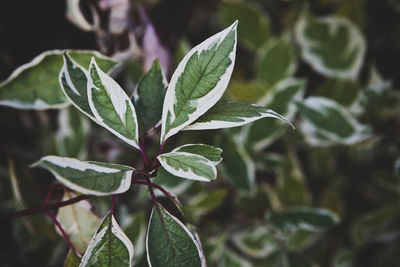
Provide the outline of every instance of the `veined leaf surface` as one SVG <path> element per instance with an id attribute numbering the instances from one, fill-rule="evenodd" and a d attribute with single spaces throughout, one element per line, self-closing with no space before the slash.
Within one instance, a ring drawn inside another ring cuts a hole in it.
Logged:
<path id="1" fill-rule="evenodd" d="M 123 193 L 129 189 L 131 185 L 131 179 L 133 168 L 127 166 L 114 164 L 86 161 L 80 161 L 76 159 L 56 156 L 46 156 L 32 165 L 42 167 L 50 171 L 55 177 L 58 180 L 71 189 L 84 194 L 99 195 L 107 195 Z"/>
<path id="2" fill-rule="evenodd" d="M 138 124 L 135 109 L 130 99 L 119 85 L 109 76 L 102 71 L 98 66 L 94 58 L 93 57 L 89 69 L 90 77 L 88 85 L 88 96 L 90 108 L 100 124 L 122 140 L 139 149 L 138 140 Z"/>
<path id="3" fill-rule="evenodd" d="M 209 38 L 192 49 L 184 58 L 178 66 L 172 77 L 165 96 L 162 116 L 161 143 L 197 119 L 215 104 L 222 96 L 229 82 L 233 69 L 235 60 L 237 39 L 236 34 L 237 20 L 231 26 Z"/>
<path id="4" fill-rule="evenodd" d="M 171 152 L 186 152 L 203 156 L 212 162 L 216 165 L 222 161 L 221 152 L 222 154 L 222 149 L 215 146 L 204 144 L 187 144 L 176 148 Z"/>
<path id="5" fill-rule="evenodd" d="M 242 102 L 232 102 L 220 101 L 211 109 L 192 124 L 184 128 L 184 130 L 204 130 L 226 128 L 241 126 L 259 119 L 265 118 L 269 117 L 279 119 L 293 126 L 288 120 L 271 109 L 256 105 Z"/>
<path id="6" fill-rule="evenodd" d="M 157 157 L 163 168 L 172 174 L 183 178 L 193 180 L 204 181 L 208 182 L 216 179 L 217 171 L 214 163 L 205 157 L 200 155 L 186 152 L 171 152 L 162 154 Z"/>
<path id="7" fill-rule="evenodd" d="M 103 219 L 93 238 L 92 238 L 79 266 L 82 267 L 91 266 L 95 267 L 102 266 L 132 266 L 131 262 L 134 254 L 134 249 L 131 242 L 120 228 L 110 211 Z"/>
<path id="8" fill-rule="evenodd" d="M 171 267 L 182 266 L 201 267 L 206 266 L 205 259 L 202 251 L 200 242 L 188 228 L 175 217 L 168 212 L 165 208 L 159 205 L 160 211 L 162 217 L 161 219 L 157 211 L 154 207 L 150 218 L 146 240 L 147 259 L 150 267 Z"/>

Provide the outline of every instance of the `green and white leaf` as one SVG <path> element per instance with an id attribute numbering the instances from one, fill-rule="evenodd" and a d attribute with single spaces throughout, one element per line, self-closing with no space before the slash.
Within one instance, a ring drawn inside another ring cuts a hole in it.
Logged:
<path id="1" fill-rule="evenodd" d="M 79 253 L 83 255 L 90 241 L 95 233 L 97 227 L 100 222 L 100 218 L 99 218 L 91 211 L 92 207 L 89 201 L 84 200 L 74 204 L 60 208 L 57 214 L 57 219 L 61 225 L 67 235 L 69 236 L 70 240 Z M 77 196 L 77 195 L 71 192 L 66 192 L 63 197 L 62 201 L 65 201 Z M 56 226 L 57 233 L 61 234 Z"/>
<path id="2" fill-rule="evenodd" d="M 176 148 L 171 152 L 186 152 L 199 155 L 204 157 L 211 161 L 215 166 L 219 164 L 222 160 L 221 153 L 222 155 L 222 149 L 215 146 L 204 144 L 187 144 Z"/>
<path id="3" fill-rule="evenodd" d="M 225 250 L 218 265 L 218 266 L 225 267 L 251 267 L 252 265 L 249 261 L 244 258 L 240 256 L 230 249 L 225 249 Z"/>
<path id="4" fill-rule="evenodd" d="M 68 101 L 63 93 L 59 88 L 58 75 L 62 65 L 62 56 L 65 51 L 59 50 L 53 50 L 44 52 L 29 62 L 19 67 L 4 81 L 0 83 L 0 105 L 21 109 L 35 109 L 40 110 L 61 108 L 69 105 Z M 90 57 L 95 56 L 102 68 L 108 71 L 114 67 L 117 63 L 111 59 L 102 55 L 96 51 L 74 50 L 70 50 L 69 53 L 76 61 L 85 66 L 89 66 Z"/>
<path id="5" fill-rule="evenodd" d="M 236 127 L 244 125 L 263 118 L 275 118 L 280 120 L 294 127 L 286 118 L 280 115 L 274 111 L 268 108 L 252 104 L 241 102 L 234 102 L 220 101 L 206 113 L 197 120 L 193 124 L 188 126 L 183 129 L 186 130 L 205 130 L 227 128 Z"/>
<path id="6" fill-rule="evenodd" d="M 158 126 L 161 122 L 162 110 L 163 102 L 168 85 L 168 84 L 163 73 L 159 62 L 155 61 L 152 66 L 148 73 L 141 79 L 135 92 L 133 99 L 133 103 L 135 107 L 137 115 L 139 130 L 140 135 L 147 132 L 153 128 Z"/>
<path id="7" fill-rule="evenodd" d="M 215 163 L 211 161 L 205 157 L 200 155 L 186 152 L 170 152 L 159 155 L 157 158 L 165 170 L 176 176 L 181 177 L 186 179 L 202 181 L 208 182 L 216 179 L 217 173 Z"/>
<path id="8" fill-rule="evenodd" d="M 349 21 L 343 18 L 335 17 L 329 17 L 317 18 L 308 13 L 301 16 L 295 27 L 295 37 L 301 49 L 301 54 L 304 60 L 313 68 L 318 72 L 328 77 L 347 79 L 356 79 L 363 64 L 366 47 L 365 41 L 358 28 Z"/>
<path id="9" fill-rule="evenodd" d="M 256 258 L 262 258 L 266 257 L 275 251 L 279 249 L 279 247 L 275 240 L 271 234 L 268 230 L 267 227 L 259 225 L 260 226 L 254 226 L 240 231 L 233 234 L 232 239 L 234 244 L 243 252 L 251 257 Z"/>
<path id="10" fill-rule="evenodd" d="M 132 262 L 133 266 L 141 260 L 145 252 L 145 241 L 147 229 L 147 224 L 145 219 L 145 215 L 144 211 L 140 211 L 130 215 L 124 220 L 122 228 L 126 234 L 129 240 L 133 242 L 135 250 L 134 256 Z"/>
<path id="11" fill-rule="evenodd" d="M 183 266 L 200 267 L 207 266 L 199 240 L 195 236 L 185 225 L 172 215 L 163 207 L 159 204 L 160 212 L 162 217 L 161 219 L 157 211 L 154 207 L 150 217 L 146 239 L 147 260 L 150 267 L 168 267 Z"/>
<path id="12" fill-rule="evenodd" d="M 58 116 L 58 121 L 59 127 L 55 136 L 56 140 L 56 145 L 57 151 L 59 155 L 64 156 L 82 159 L 86 156 L 86 138 L 89 131 L 89 124 L 86 118 L 82 115 L 76 109 L 72 107 L 68 107 L 68 108 L 60 110 Z"/>
<path id="13" fill-rule="evenodd" d="M 309 144 L 320 146 L 328 145 L 336 143 L 340 144 L 351 145 L 365 140 L 371 137 L 371 131 L 369 127 L 361 124 L 343 107 L 334 101 L 323 97 L 308 97 L 305 101 L 297 102 L 298 110 L 302 116 L 303 120 L 300 126 L 300 128 Z"/>
<path id="14" fill-rule="evenodd" d="M 76 255 L 72 250 L 71 248 L 68 252 L 68 253 L 64 262 L 64 263 L 63 267 L 79 267 L 80 261 L 81 263 L 81 258 Z"/>
<path id="15" fill-rule="evenodd" d="M 81 161 L 72 158 L 53 156 L 45 156 L 31 166 L 35 167 L 39 166 L 48 170 L 55 176 L 55 178 L 71 189 L 83 194 L 100 195 L 120 194 L 128 190 L 131 185 L 131 179 L 133 168 L 127 166 L 114 164 L 86 161 Z"/>
<path id="16" fill-rule="evenodd" d="M 183 179 L 174 175 L 167 171 L 161 166 L 160 166 L 159 170 L 158 168 L 157 176 L 152 179 L 152 183 L 156 184 L 161 186 L 171 194 L 174 195 L 179 195 L 186 191 L 190 186 L 193 182 L 191 180 Z M 163 196 L 163 193 L 157 190 L 155 193 L 156 196 Z"/>
<path id="17" fill-rule="evenodd" d="M 98 66 L 94 58 L 93 57 L 89 69 L 90 77 L 88 85 L 88 98 L 90 107 L 93 113 L 102 126 L 127 143 L 139 149 L 138 140 L 138 124 L 135 109 L 130 99 L 120 86 L 109 76 L 102 71 Z"/>
<path id="18" fill-rule="evenodd" d="M 90 242 L 81 262 L 80 267 L 93 266 L 132 266 L 132 260 L 134 253 L 134 248 L 131 242 L 127 237 L 119 226 L 111 212 L 108 212 L 103 219 L 95 234 Z"/>
<path id="19" fill-rule="evenodd" d="M 321 232 L 326 231 L 338 225 L 340 221 L 339 217 L 336 214 L 329 210 L 321 208 L 299 207 L 294 208 L 289 208 L 282 211 L 272 211 L 267 214 L 267 219 L 274 225 L 279 228 L 288 230 L 295 231 L 299 229 L 306 230 L 314 232 Z"/>
<path id="20" fill-rule="evenodd" d="M 192 49 L 179 64 L 171 79 L 170 83 L 167 90 L 163 106 L 162 118 L 161 143 L 197 119 L 218 102 L 225 91 L 230 79 L 234 65 L 236 53 L 236 36 L 237 20 L 231 26 L 209 38 Z"/>
<path id="21" fill-rule="evenodd" d="M 264 49 L 262 49 L 259 56 L 259 60 L 256 69 L 258 70 L 257 74 L 257 78 L 262 81 L 267 83 L 270 86 L 272 86 L 284 79 L 293 75 L 296 70 L 297 62 L 294 49 L 290 43 L 286 39 L 282 39 L 276 40 L 272 40 L 268 42 Z"/>
<path id="22" fill-rule="evenodd" d="M 185 206 L 185 209 L 189 211 L 192 216 L 200 217 L 218 208 L 223 202 L 228 194 L 228 190 L 224 188 L 220 188 L 211 192 L 206 191 L 202 191 L 190 199 Z"/>

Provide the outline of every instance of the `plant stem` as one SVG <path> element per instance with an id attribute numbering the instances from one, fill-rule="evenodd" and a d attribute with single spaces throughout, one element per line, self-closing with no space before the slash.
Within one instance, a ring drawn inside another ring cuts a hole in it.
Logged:
<path id="1" fill-rule="evenodd" d="M 162 187 L 156 184 L 150 182 L 151 186 L 157 189 L 163 193 L 166 197 L 172 199 L 170 200 L 174 200 L 174 197 L 167 191 Z M 147 185 L 150 183 L 148 181 L 144 180 L 136 180 L 132 183 L 134 184 Z"/>

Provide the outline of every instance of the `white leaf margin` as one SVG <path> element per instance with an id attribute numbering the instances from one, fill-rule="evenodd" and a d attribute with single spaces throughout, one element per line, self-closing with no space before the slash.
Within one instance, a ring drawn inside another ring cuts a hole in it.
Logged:
<path id="1" fill-rule="evenodd" d="M 123 172 L 120 170 L 97 165 L 93 162 L 88 162 L 82 161 L 72 158 L 50 155 L 42 158 L 38 161 L 32 164 L 31 167 L 35 167 L 40 166 L 45 161 L 58 166 L 62 168 L 70 168 L 82 171 L 88 170 L 92 170 L 106 174 Z M 101 192 L 85 188 L 76 184 L 72 182 L 60 175 L 55 171 L 47 167 L 42 166 L 53 174 L 55 178 L 64 184 L 68 187 L 74 190 L 83 194 L 88 194 L 92 195 L 103 196 L 110 195 L 110 193 L 117 194 L 123 193 L 130 189 L 131 183 L 131 177 L 134 170 L 132 167 L 127 166 L 123 165 L 118 165 L 132 169 L 128 171 L 123 171 L 126 172 L 124 177 L 122 180 L 118 189 L 112 192 Z"/>
<path id="2" fill-rule="evenodd" d="M 93 101 L 92 88 L 95 90 L 99 90 L 94 84 L 92 79 L 90 75 L 88 81 L 88 97 L 89 105 L 93 113 L 102 126 L 127 143 L 140 150 L 138 142 L 138 138 L 139 134 L 138 129 L 138 124 L 136 112 L 133 103 L 129 97 L 117 82 L 101 70 L 98 66 L 96 62 L 93 56 L 89 67 L 89 74 L 94 67 L 100 79 L 111 100 L 113 106 L 116 112 L 120 118 L 123 124 L 125 124 L 125 118 L 127 110 L 126 102 L 127 102 L 132 112 L 132 116 L 136 125 L 135 130 L 135 136 L 136 140 L 132 140 L 122 135 L 122 134 L 105 124 L 102 118 L 96 108 Z"/>
<path id="3" fill-rule="evenodd" d="M 88 247 L 83 257 L 79 266 L 79 267 L 83 267 L 87 265 L 90 258 L 92 254 L 93 250 L 97 243 L 101 241 L 105 235 L 106 232 L 108 228 L 108 225 L 104 226 L 100 231 L 100 228 L 103 222 L 106 218 L 106 217 L 110 215 L 109 211 L 104 217 L 100 224 L 99 223 L 99 227 L 96 231 L 96 233 L 92 239 L 89 243 Z M 132 265 L 132 259 L 134 255 L 134 249 L 133 245 L 129 239 L 122 230 L 116 221 L 113 215 L 111 213 L 111 221 L 110 219 L 111 227 L 111 231 L 118 239 L 122 241 L 128 250 L 130 262 L 129 267 L 133 266 Z"/>
<path id="4" fill-rule="evenodd" d="M 342 70 L 334 70 L 328 67 L 326 67 L 320 57 L 311 51 L 314 46 L 318 46 L 318 43 L 307 39 L 304 34 L 303 34 L 307 26 L 307 20 L 306 15 L 303 14 L 297 22 L 294 28 L 294 34 L 297 41 L 301 47 L 301 55 L 316 71 L 329 77 L 334 77 L 342 79 L 355 79 L 357 78 L 363 63 L 366 50 L 366 43 L 362 35 L 355 25 L 346 19 L 332 16 L 321 17 L 313 18 L 323 23 L 327 23 L 329 26 L 329 30 L 332 35 L 334 33 L 340 25 L 345 26 L 349 33 L 350 41 L 346 49 L 352 49 L 357 46 L 360 49 L 359 54 L 353 64 L 348 69 Z"/>
<path id="5" fill-rule="evenodd" d="M 180 150 L 183 148 L 193 146 L 204 146 L 209 147 L 212 145 L 203 144 L 199 143 L 197 144 L 186 144 L 178 147 L 172 150 L 171 152 L 181 152 Z M 222 156 L 221 156 L 219 161 L 212 161 L 210 160 L 214 165 L 215 166 L 219 164 L 223 159 Z M 221 155 L 223 151 L 221 148 L 215 146 L 211 146 L 220 152 Z M 190 153 L 201 156 L 203 155 L 192 153 Z"/>
<path id="6" fill-rule="evenodd" d="M 172 76 L 168 86 L 163 105 L 161 134 L 160 143 L 163 143 L 166 139 L 175 134 L 182 129 L 193 122 L 218 102 L 227 88 L 235 64 L 237 41 L 237 29 L 238 21 L 236 20 L 231 26 L 212 36 L 190 50 L 181 61 Z M 185 69 L 187 63 L 191 56 L 196 53 L 200 53 L 203 51 L 208 49 L 214 43 L 218 42 L 218 46 L 233 29 L 235 33 L 235 41 L 234 46 L 229 55 L 231 63 L 221 77 L 217 84 L 209 93 L 195 101 L 191 101 L 192 105 L 196 106 L 196 110 L 194 113 L 188 114 L 189 118 L 187 121 L 175 128 L 171 128 L 167 133 L 165 131 L 167 115 L 170 111 L 171 117 L 171 123 L 175 118 L 175 114 L 173 108 L 177 100 L 175 94 L 175 89 L 178 79 Z"/>
<path id="7" fill-rule="evenodd" d="M 160 209 L 163 209 L 167 214 L 169 216 L 186 232 L 195 245 L 197 249 L 201 264 L 201 267 L 206 267 L 206 261 L 201 244 L 198 238 L 181 222 L 174 216 L 170 213 L 161 205 L 159 205 Z M 146 251 L 147 261 L 149 265 L 149 267 L 153 267 L 152 266 L 150 258 L 150 252 L 148 246 L 148 238 L 151 222 L 155 208 L 153 207 L 150 217 L 147 230 L 146 237 Z"/>
<path id="8" fill-rule="evenodd" d="M 209 160 L 203 156 L 196 154 L 185 152 L 171 152 L 167 153 L 164 153 L 157 156 L 157 158 L 164 169 L 174 175 L 183 178 L 191 180 L 201 181 L 205 182 L 209 182 L 216 179 L 217 174 L 217 170 L 216 167 L 213 162 Z M 213 173 L 213 177 L 211 180 L 202 176 L 195 174 L 188 166 L 188 170 L 187 172 L 180 169 L 176 170 L 176 169 L 169 165 L 163 157 L 167 157 L 173 158 L 173 156 L 184 156 L 197 157 L 203 164 L 207 165 L 212 169 Z"/>

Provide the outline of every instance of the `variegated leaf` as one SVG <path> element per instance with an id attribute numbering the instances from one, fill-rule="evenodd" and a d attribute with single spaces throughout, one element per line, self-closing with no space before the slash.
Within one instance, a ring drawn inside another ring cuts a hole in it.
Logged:
<path id="1" fill-rule="evenodd" d="M 157 157 L 163 168 L 172 174 L 183 178 L 193 180 L 204 181 L 208 182 L 216 179 L 217 173 L 216 168 L 214 163 L 205 157 L 200 155 L 186 152 L 171 152 L 162 154 Z"/>
<path id="2" fill-rule="evenodd" d="M 82 267 L 91 266 L 95 267 L 100 266 L 132 266 L 132 260 L 134 253 L 134 248 L 131 242 L 119 226 L 111 212 L 108 212 L 103 219 L 93 238 L 92 238 L 79 266 Z"/>
<path id="3" fill-rule="evenodd" d="M 88 161 L 80 161 L 76 159 L 56 156 L 45 156 L 31 166 L 39 166 L 48 170 L 55 176 L 55 178 L 71 189 L 84 194 L 99 195 L 107 195 L 123 193 L 129 189 L 131 185 L 131 179 L 133 168 L 128 166 Z"/>
<path id="4" fill-rule="evenodd" d="M 187 144 L 176 148 L 171 152 L 186 152 L 194 154 L 200 155 L 206 158 L 216 165 L 220 163 L 222 160 L 221 154 L 223 150 L 219 148 L 211 145 L 203 144 Z"/>
<path id="5" fill-rule="evenodd" d="M 90 107 L 93 113 L 102 126 L 127 143 L 139 149 L 138 140 L 138 124 L 135 109 L 130 99 L 120 86 L 111 77 L 106 74 L 98 67 L 94 58 L 93 57 L 89 69 L 90 77 L 88 85 L 88 98 Z"/>
<path id="6" fill-rule="evenodd" d="M 161 144 L 169 137 L 175 134 L 198 118 L 213 106 L 222 96 L 229 82 L 234 66 L 236 51 L 236 36 L 237 20 L 231 26 L 209 38 L 192 49 L 184 58 L 180 63 L 172 76 L 164 101 L 162 117 Z"/>

